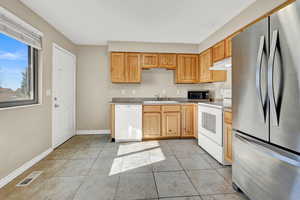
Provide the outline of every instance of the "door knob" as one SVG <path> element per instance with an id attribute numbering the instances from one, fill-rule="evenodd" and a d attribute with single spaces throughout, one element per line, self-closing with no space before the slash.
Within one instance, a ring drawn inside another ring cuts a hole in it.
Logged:
<path id="1" fill-rule="evenodd" d="M 54 104 L 54 107 L 57 108 L 60 106 L 58 104 Z"/>

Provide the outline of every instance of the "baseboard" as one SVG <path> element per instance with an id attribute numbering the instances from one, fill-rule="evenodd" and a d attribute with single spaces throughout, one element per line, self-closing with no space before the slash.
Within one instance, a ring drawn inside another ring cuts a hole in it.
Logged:
<path id="1" fill-rule="evenodd" d="M 88 135 L 103 134 L 109 134 L 112 132 L 109 130 L 77 130 L 76 136 L 77 135 Z"/>
<path id="2" fill-rule="evenodd" d="M 25 171 L 44 158 L 50 153 L 54 150 L 51 148 L 49 148 L 49 149 L 40 154 L 31 160 L 25 163 L 20 167 L 16 169 L 8 175 L 0 180 L 0 188 L 4 187 L 7 184 L 20 175 Z"/>

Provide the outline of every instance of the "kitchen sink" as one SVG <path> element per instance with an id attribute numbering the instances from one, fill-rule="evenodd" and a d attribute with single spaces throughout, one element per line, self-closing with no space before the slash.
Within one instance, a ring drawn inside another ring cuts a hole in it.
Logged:
<path id="1" fill-rule="evenodd" d="M 142 102 L 145 104 L 176 104 L 179 102 L 175 101 L 162 101 L 156 100 L 158 101 L 146 101 Z"/>

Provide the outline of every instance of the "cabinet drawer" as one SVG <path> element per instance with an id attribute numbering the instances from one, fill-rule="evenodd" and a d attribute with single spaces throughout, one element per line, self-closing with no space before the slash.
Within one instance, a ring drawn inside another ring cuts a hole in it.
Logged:
<path id="1" fill-rule="evenodd" d="M 225 123 L 232 124 L 232 113 L 230 112 L 225 112 L 224 115 L 224 119 Z"/>
<path id="2" fill-rule="evenodd" d="M 161 106 L 144 106 L 143 108 L 143 112 L 161 112 Z"/>
<path id="3" fill-rule="evenodd" d="M 165 105 L 167 106 L 162 106 L 163 113 L 164 112 L 180 112 L 180 107 L 181 109 L 180 105 Z"/>

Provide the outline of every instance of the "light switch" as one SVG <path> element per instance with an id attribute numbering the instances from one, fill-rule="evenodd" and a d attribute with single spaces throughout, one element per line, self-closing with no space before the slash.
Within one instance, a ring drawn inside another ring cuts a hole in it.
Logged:
<path id="1" fill-rule="evenodd" d="M 133 95 L 137 93 L 136 92 L 135 90 L 132 90 L 132 93 Z"/>
<path id="2" fill-rule="evenodd" d="M 181 94 L 180 93 L 180 90 L 177 90 L 177 95 Z"/>

